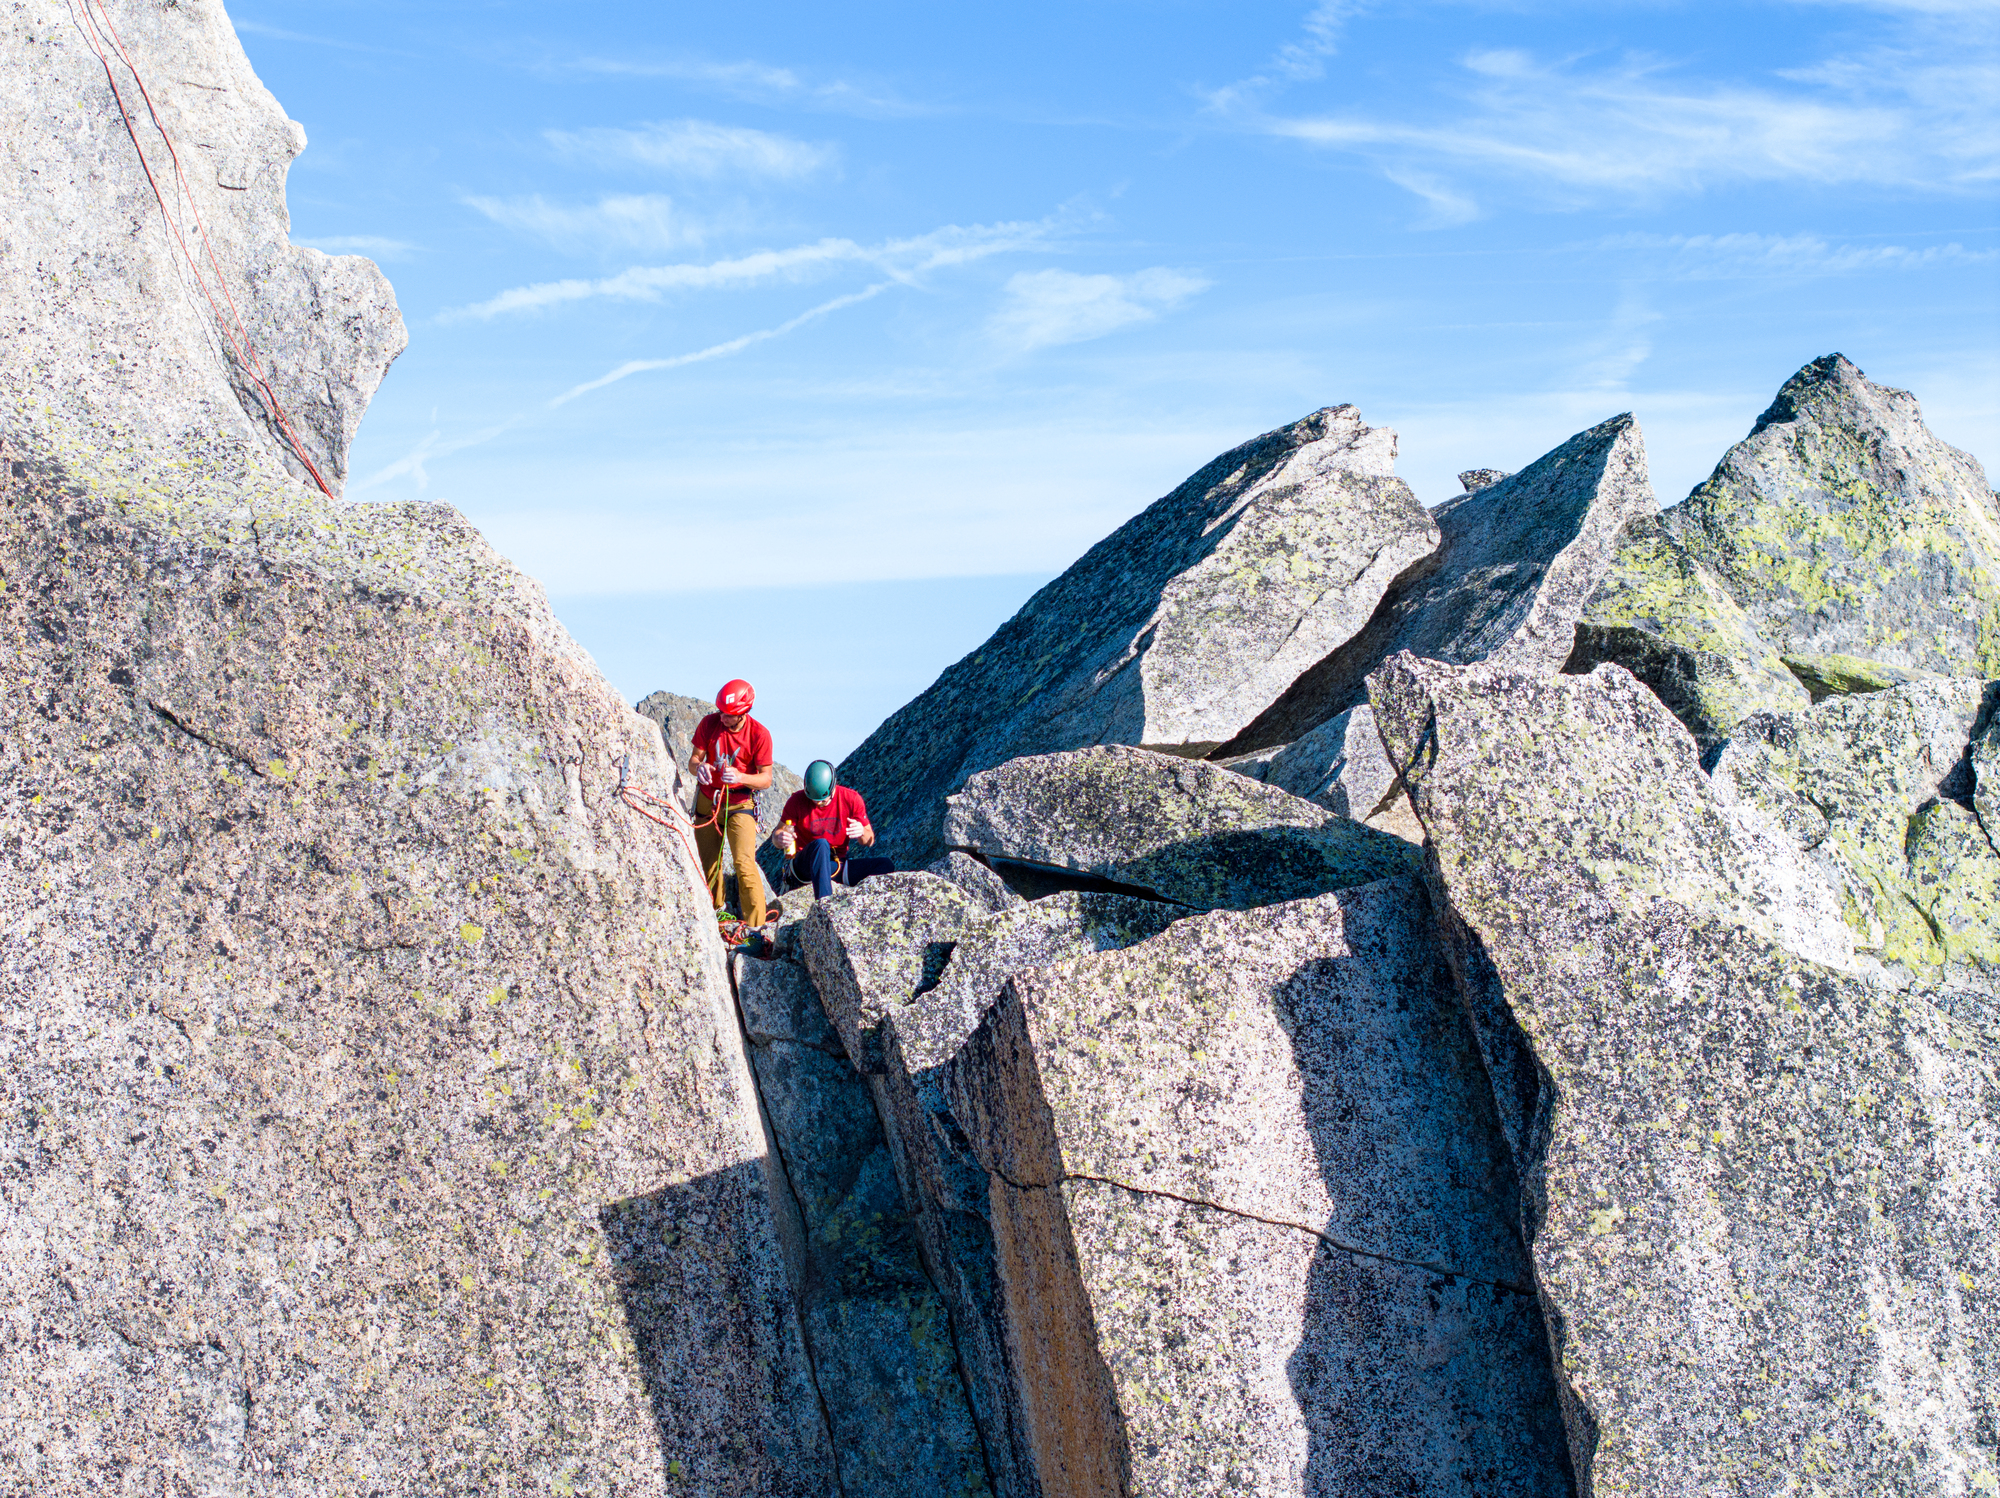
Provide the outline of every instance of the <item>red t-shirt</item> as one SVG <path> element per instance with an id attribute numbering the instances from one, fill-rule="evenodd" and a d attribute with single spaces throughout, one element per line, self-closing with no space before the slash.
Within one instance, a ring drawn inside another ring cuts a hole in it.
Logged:
<path id="1" fill-rule="evenodd" d="M 692 748 L 705 753 L 709 763 L 719 766 L 731 765 L 744 775 L 755 775 L 773 763 L 773 746 L 770 732 L 752 717 L 746 716 L 741 727 L 732 732 L 725 729 L 719 713 L 710 713 L 699 722 L 693 735 Z M 727 788 L 727 804 L 732 808 L 755 808 L 756 791 L 741 785 Z M 723 789 L 719 785 L 709 788 L 712 805 L 714 792 Z"/>
<path id="2" fill-rule="evenodd" d="M 836 786 L 830 800 L 824 805 L 816 805 L 803 790 L 793 793 L 784 805 L 780 823 L 790 822 L 797 831 L 799 851 L 804 851 L 815 839 L 826 838 L 836 856 L 845 856 L 848 840 L 846 825 L 850 817 L 867 825 L 868 818 L 864 800 L 857 792 L 845 786 Z"/>

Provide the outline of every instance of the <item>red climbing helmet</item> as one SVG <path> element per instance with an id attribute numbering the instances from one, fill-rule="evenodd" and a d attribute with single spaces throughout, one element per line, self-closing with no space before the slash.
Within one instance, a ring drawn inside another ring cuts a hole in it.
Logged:
<path id="1" fill-rule="evenodd" d="M 755 694 L 751 684 L 741 679 L 733 679 L 725 684 L 717 694 L 714 704 L 720 713 L 731 716 L 748 713 L 754 703 Z"/>

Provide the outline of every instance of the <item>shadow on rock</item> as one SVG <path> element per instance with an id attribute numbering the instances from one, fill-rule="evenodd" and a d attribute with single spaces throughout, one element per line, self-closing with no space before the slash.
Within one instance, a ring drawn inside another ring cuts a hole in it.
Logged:
<path id="1" fill-rule="evenodd" d="M 1517 1233 L 1519 1190 L 1474 1037 L 1437 955 L 1388 950 L 1400 933 L 1351 921 L 1351 956 L 1307 962 L 1276 995 L 1276 1012 L 1294 1048 L 1308 1129 L 1333 1212 L 1307 1269 L 1300 1340 L 1285 1367 L 1308 1430 L 1305 1495 L 1476 1494 L 1483 1498 L 1567 1498 L 1574 1490 L 1548 1338 Z M 1356 967 L 1401 976 L 1396 984 L 1354 976 Z"/>
<path id="2" fill-rule="evenodd" d="M 827 1438 L 816 1392 L 803 1372 L 804 1356 L 774 1361 L 760 1403 L 764 1411 L 790 1411 L 789 1425 L 741 1408 L 738 1396 L 701 1380 L 719 1347 L 769 1345 L 798 1339 L 796 1314 L 783 1276 L 749 1272 L 744 1257 L 728 1247 L 754 1217 L 767 1189 L 758 1162 L 750 1161 L 660 1191 L 611 1203 L 598 1215 L 631 1346 L 657 1427 L 668 1490 L 769 1495 L 773 1498 L 823 1498 Z"/>

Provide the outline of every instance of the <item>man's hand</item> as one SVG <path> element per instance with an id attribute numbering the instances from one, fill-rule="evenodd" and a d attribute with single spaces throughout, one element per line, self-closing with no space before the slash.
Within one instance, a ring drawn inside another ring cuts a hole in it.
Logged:
<path id="1" fill-rule="evenodd" d="M 714 767 L 704 760 L 696 766 L 696 775 L 699 784 L 705 787 L 714 783 Z"/>
<path id="2" fill-rule="evenodd" d="M 724 786 L 733 786 L 742 782 L 746 777 L 731 765 L 721 768 L 718 779 Z"/>
<path id="3" fill-rule="evenodd" d="M 773 835 L 773 841 L 780 851 L 788 856 L 796 855 L 797 841 L 795 833 L 789 826 L 781 826 Z"/>
<path id="4" fill-rule="evenodd" d="M 846 834 L 850 840 L 859 842 L 865 846 L 872 846 L 875 840 L 872 826 L 856 818 L 848 818 L 846 825 Z"/>

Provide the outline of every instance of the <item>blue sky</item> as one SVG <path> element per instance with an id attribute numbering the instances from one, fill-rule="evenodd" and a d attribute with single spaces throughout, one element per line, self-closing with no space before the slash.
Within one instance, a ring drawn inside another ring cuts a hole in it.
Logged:
<path id="1" fill-rule="evenodd" d="M 559 614 L 623 692 L 710 692 L 728 675 L 750 676 L 787 762 L 842 754 L 1096 539 L 1230 444 L 1344 400 L 1401 434 L 1400 472 L 1433 504 L 1472 466 L 1519 467 L 1582 427 L 1628 408 L 1640 418 L 1663 503 L 1696 484 L 1798 365 L 1834 349 L 1921 398 L 1934 430 L 2000 464 L 2000 4 L 1933 0 L 1700 4 L 1396 4 L 1093 0 L 1007 6 L 430 3 L 426 0 L 241 0 L 231 11 L 255 66 L 311 140 L 289 177 L 294 241 L 375 256 L 394 281 L 412 337 L 360 430 L 350 495 L 450 501 L 547 587 Z"/>

